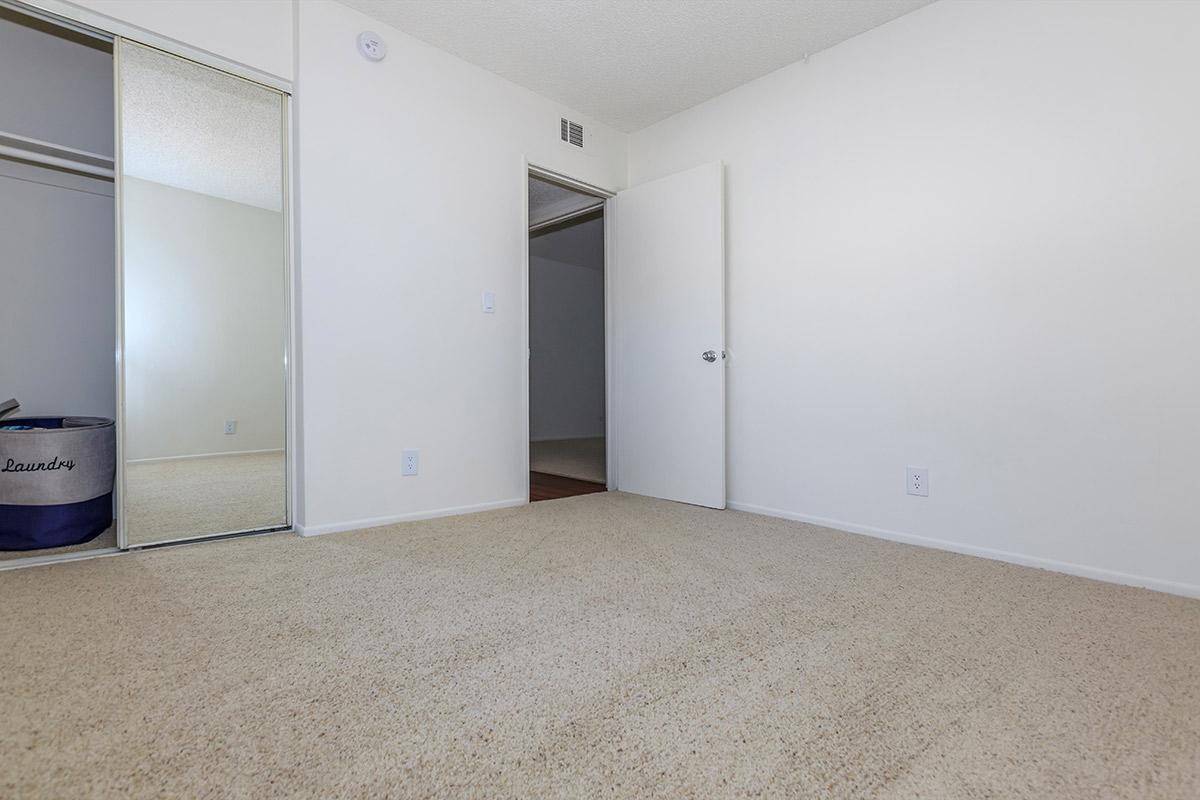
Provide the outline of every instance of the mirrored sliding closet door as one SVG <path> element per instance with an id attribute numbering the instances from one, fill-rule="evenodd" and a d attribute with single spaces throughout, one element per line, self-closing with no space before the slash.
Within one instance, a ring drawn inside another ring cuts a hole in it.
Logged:
<path id="1" fill-rule="evenodd" d="M 238 532 L 287 526 L 286 428 L 287 252 L 284 96 L 278 91 L 127 40 L 118 40 L 121 288 L 123 335 L 122 370 L 125 547 Z"/>

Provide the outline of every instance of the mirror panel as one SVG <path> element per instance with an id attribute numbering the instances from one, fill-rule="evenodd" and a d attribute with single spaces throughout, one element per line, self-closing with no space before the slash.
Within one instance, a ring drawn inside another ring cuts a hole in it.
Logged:
<path id="1" fill-rule="evenodd" d="M 123 39 L 119 44 L 124 437 L 124 526 L 126 547 L 286 525 L 286 251 L 283 96 L 277 91 Z"/>

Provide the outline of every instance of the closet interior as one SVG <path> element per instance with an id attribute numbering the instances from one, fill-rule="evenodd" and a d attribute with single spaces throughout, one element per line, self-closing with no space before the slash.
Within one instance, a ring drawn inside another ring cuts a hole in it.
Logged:
<path id="1" fill-rule="evenodd" d="M 114 102 L 112 41 L 79 32 L 0 7 L 0 74 L 22 78 L 0 81 L 0 241 L 4 241 L 0 269 L 0 403 L 14 396 L 21 406 L 0 419 L 0 426 L 27 419 L 75 415 L 114 419 L 118 416 L 114 351 L 116 340 L 116 287 L 114 171 Z M 29 485 L 13 486 L 17 478 L 67 479 L 75 469 L 55 469 L 57 452 L 26 456 L 26 431 L 0 431 L 0 512 L 6 513 L 0 560 L 117 548 L 117 527 L 111 523 L 93 537 L 75 544 L 27 549 L 36 544 L 84 538 L 95 531 L 62 536 L 27 533 L 39 521 L 29 519 Z M 14 470 L 44 465 L 46 469 L 26 474 Z M 34 497 L 44 508 L 54 498 Z"/>
<path id="2" fill-rule="evenodd" d="M 286 143 L 287 94 L 147 45 L 43 14 L 16 2 L 0 4 L 0 74 L 22 78 L 0 81 L 0 370 L 0 403 L 16 397 L 20 408 L 0 408 L 0 566 L 216 536 L 281 529 L 290 526 L 287 461 L 289 304 Z M 96 513 L 111 498 L 111 520 Z"/>

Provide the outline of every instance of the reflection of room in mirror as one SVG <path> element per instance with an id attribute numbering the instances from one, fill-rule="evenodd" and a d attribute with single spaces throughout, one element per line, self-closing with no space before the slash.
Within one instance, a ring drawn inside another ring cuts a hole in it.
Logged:
<path id="1" fill-rule="evenodd" d="M 127 484 L 126 519 L 131 545 L 185 538 L 213 532 L 267 529 L 284 525 L 285 458 L 282 449 L 274 452 L 223 455 L 133 463 L 127 466 Z"/>
<path id="2" fill-rule="evenodd" d="M 286 262 L 282 167 L 282 98 L 278 92 L 140 45 L 121 43 L 121 103 L 124 182 L 122 199 L 125 341 L 125 526 L 128 545 L 137 545 L 231 532 L 286 526 L 285 396 Z"/>
<path id="3" fill-rule="evenodd" d="M 278 92 L 169 54 L 124 41 L 121 48 L 121 112 L 122 170 L 125 175 L 274 211 L 282 210 L 282 97 Z"/>

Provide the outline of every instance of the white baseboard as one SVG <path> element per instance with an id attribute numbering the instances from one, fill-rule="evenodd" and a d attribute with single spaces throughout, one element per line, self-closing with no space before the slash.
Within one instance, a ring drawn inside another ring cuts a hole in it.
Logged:
<path id="1" fill-rule="evenodd" d="M 126 463 L 135 464 L 190 460 L 196 459 L 215 458 L 225 456 L 232 456 L 277 453 L 284 454 L 284 448 L 270 448 L 268 449 L 219 452 L 158 457 L 139 459 L 131 459 Z"/>
<path id="2" fill-rule="evenodd" d="M 416 512 L 382 517 L 368 518 L 344 522 L 310 526 L 295 524 L 294 528 L 301 536 L 313 536 L 385 526 L 401 522 L 414 521 L 475 513 L 524 505 L 529 502 L 527 498 L 521 497 L 486 503 Z"/>
<path id="3" fill-rule="evenodd" d="M 1200 585 L 1166 580 L 995 549 L 904 533 L 842 521 L 743 503 L 727 502 L 728 509 L 803 522 L 840 531 L 1026 566 L 1112 583 L 1149 589 L 1194 598 L 1200 598 Z"/>

